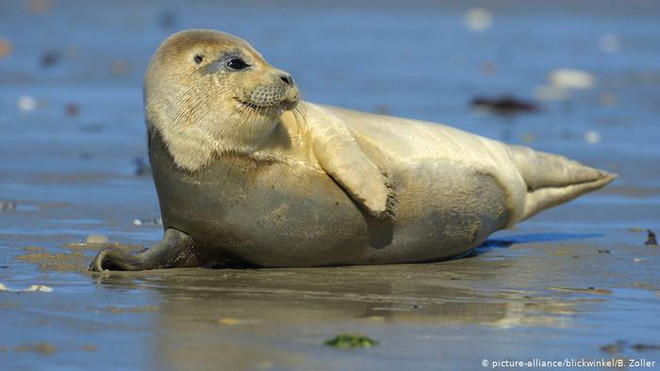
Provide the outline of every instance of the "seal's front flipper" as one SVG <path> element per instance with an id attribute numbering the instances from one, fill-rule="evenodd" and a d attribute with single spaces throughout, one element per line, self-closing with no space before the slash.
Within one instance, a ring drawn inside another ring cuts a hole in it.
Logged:
<path id="1" fill-rule="evenodd" d="M 194 258 L 194 242 L 192 238 L 186 234 L 177 230 L 167 228 L 162 241 L 145 250 L 134 255 L 122 250 L 114 248 L 101 250 L 91 264 L 88 270 L 100 272 L 104 270 L 119 270 L 132 271 L 165 268 L 179 267 L 189 264 L 191 258 Z"/>
<path id="2" fill-rule="evenodd" d="M 393 185 L 388 177 L 362 150 L 349 130 L 337 123 L 328 123 L 321 133 L 314 134 L 314 152 L 319 163 L 325 172 L 331 177 L 357 202 L 371 215 L 377 218 L 387 220 L 393 220 L 395 216 L 395 208 L 396 202 Z"/>

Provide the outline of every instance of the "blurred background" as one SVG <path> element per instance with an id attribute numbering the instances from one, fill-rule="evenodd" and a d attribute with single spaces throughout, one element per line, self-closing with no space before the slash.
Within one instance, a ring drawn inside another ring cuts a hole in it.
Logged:
<path id="1" fill-rule="evenodd" d="M 142 77 L 153 51 L 170 33 L 189 28 L 209 28 L 233 33 L 251 42 L 274 65 L 293 73 L 306 100 L 357 109 L 450 124 L 494 138 L 562 153 L 611 170 L 627 173 L 614 162 L 623 155 L 639 160 L 658 153 L 659 130 L 654 130 L 660 110 L 659 91 L 660 32 L 659 3 L 652 1 L 543 2 L 539 1 L 448 1 L 438 5 L 432 1 L 393 2 L 250 1 L 234 2 L 204 1 L 173 2 L 161 1 L 93 1 L 11 0 L 0 3 L 0 128 L 5 152 L 22 148 L 22 160 L 2 164 L 3 172 L 34 166 L 46 171 L 92 169 L 128 173 L 134 157 L 144 156 L 141 90 Z M 106 152 L 121 151 L 124 158 L 103 159 Z M 27 161 L 50 151 L 50 161 Z"/>
<path id="2" fill-rule="evenodd" d="M 1 323 L 7 346 L 26 346 L 40 354 L 67 348 L 82 352 L 57 356 L 59 366 L 73 364 L 98 346 L 97 360 L 113 360 L 115 351 L 126 355 L 125 366 L 149 365 L 139 345 L 148 336 L 138 317 L 94 317 L 97 309 L 109 305 L 158 305 L 172 281 L 161 281 L 163 292 L 153 293 L 158 284 L 148 281 L 112 281 L 109 286 L 90 286 L 90 278 L 80 273 L 102 243 L 148 244 L 161 238 L 157 200 L 149 172 L 142 101 L 142 78 L 152 54 L 165 38 L 181 29 L 208 28 L 232 33 L 249 41 L 274 66 L 293 73 L 305 100 L 354 109 L 443 123 L 489 137 L 556 153 L 620 174 L 619 180 L 602 191 L 540 215 L 504 235 L 530 233 L 605 235 L 595 242 L 601 252 L 629 246 L 629 255 L 612 257 L 611 264 L 638 259 L 648 229 L 660 228 L 660 19 L 660 2 L 651 0 L 545 1 L 536 0 L 444 1 L 417 0 L 293 1 L 148 1 L 1 0 L 0 5 L 0 282 L 10 287 L 27 287 L 36 282 L 54 287 L 59 299 L 47 304 L 37 296 L 16 298 L 0 306 L 5 315 Z M 657 327 L 649 325 L 658 307 L 657 272 L 637 260 L 615 276 L 605 274 L 615 267 L 606 265 L 577 280 L 606 276 L 632 287 L 641 281 L 646 293 L 628 292 L 610 305 L 585 311 L 606 314 L 574 319 L 581 327 L 593 330 L 574 347 L 587 355 L 614 328 L 622 337 L 657 338 Z M 528 347 L 539 338 L 523 341 L 520 333 L 502 333 L 480 328 L 467 340 L 489 339 L 508 344 L 508 354 L 530 355 Z M 501 259 L 509 264 L 539 251 L 504 255 L 493 252 L 457 264 Z M 470 354 L 451 349 L 443 354 L 435 344 L 423 354 L 473 361 Z M 567 341 L 560 332 L 556 343 L 547 343 L 547 354 L 563 356 L 570 348 L 555 348 Z M 135 340 L 101 331 L 119 323 Z M 483 321 L 481 307 L 465 320 L 467 324 Z M 395 365 L 384 350 L 381 366 Z M 32 361 L 19 358 L 13 364 L 29 367 Z M 84 325 L 64 325 L 65 319 L 83 321 Z M 567 315 L 564 307 L 552 309 L 553 315 Z M 631 318 L 624 328 L 614 326 L 624 318 Z M 530 315 L 525 307 L 516 309 L 518 316 Z M 439 332 L 451 339 L 455 328 Z M 306 339 L 319 343 L 318 333 Z M 585 313 L 582 307 L 568 313 Z M 642 314 L 628 317 L 636 309 Z"/>

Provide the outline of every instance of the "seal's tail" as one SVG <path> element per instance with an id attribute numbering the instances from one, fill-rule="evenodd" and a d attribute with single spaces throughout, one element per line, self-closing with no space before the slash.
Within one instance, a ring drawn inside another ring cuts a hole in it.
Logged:
<path id="1" fill-rule="evenodd" d="M 510 146 L 512 157 L 515 164 L 527 185 L 527 192 L 524 212 L 521 220 L 526 219 L 545 209 L 567 202 L 585 193 L 599 189 L 616 179 L 618 175 L 583 165 L 577 162 L 561 156 L 542 152 L 538 152 L 526 147 L 518 146 Z"/>

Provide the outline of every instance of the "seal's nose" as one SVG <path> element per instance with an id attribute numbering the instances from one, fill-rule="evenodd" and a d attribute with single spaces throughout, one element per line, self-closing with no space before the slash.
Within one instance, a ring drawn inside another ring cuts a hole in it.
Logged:
<path id="1" fill-rule="evenodd" d="M 294 83 L 292 76 L 288 74 L 284 73 L 280 75 L 280 79 L 286 84 L 289 85 L 293 85 Z"/>

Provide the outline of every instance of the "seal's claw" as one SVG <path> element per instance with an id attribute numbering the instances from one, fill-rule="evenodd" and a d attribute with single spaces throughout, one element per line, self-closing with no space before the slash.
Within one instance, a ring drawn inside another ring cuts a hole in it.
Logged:
<path id="1" fill-rule="evenodd" d="M 381 217 L 382 219 L 390 221 L 394 221 L 396 217 L 397 212 L 396 208 L 397 204 L 396 191 L 394 184 L 390 181 L 388 176 L 385 185 L 388 191 L 387 195 L 386 204 L 386 210 Z"/>
<path id="2" fill-rule="evenodd" d="M 100 272 L 110 270 L 134 271 L 151 269 L 168 268 L 192 264 L 194 257 L 194 243 L 191 237 L 183 232 L 173 229 L 167 228 L 165 232 L 163 239 L 149 248 L 135 254 L 132 254 L 124 250 L 114 248 L 101 250 L 89 266 L 89 271 Z"/>
<path id="3" fill-rule="evenodd" d="M 93 272 L 102 272 L 103 268 L 102 263 L 104 258 L 105 252 L 105 250 L 101 251 L 101 253 L 100 251 L 91 263 L 88 268 L 88 271 Z"/>
<path id="4" fill-rule="evenodd" d="M 89 266 L 89 271 L 101 272 L 108 270 L 123 270 L 127 271 L 144 269 L 141 267 L 144 265 L 139 258 L 129 253 L 119 249 L 114 248 L 112 249 L 107 249 L 101 250 Z"/>

